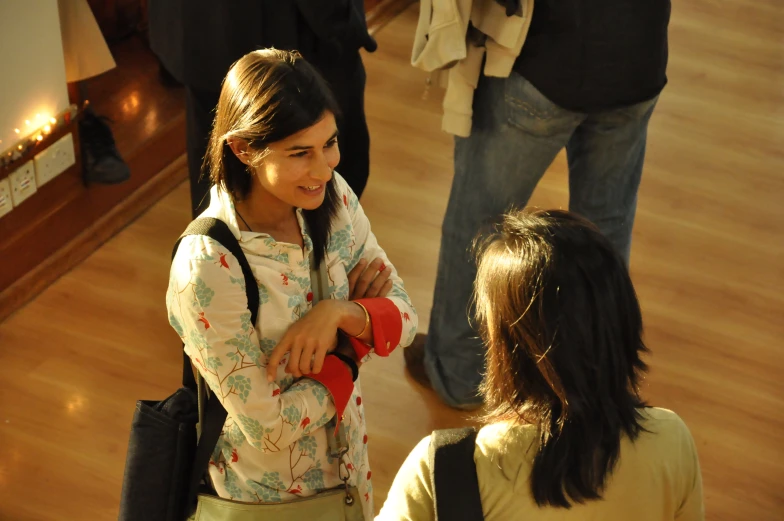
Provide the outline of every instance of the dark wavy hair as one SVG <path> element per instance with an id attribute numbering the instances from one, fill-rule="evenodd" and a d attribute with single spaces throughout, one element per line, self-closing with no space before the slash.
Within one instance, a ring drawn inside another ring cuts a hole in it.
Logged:
<path id="1" fill-rule="evenodd" d="M 647 351 L 642 339 L 642 318 L 639 304 L 624 260 L 594 225 L 579 216 L 565 211 L 518 211 L 505 216 L 496 233 L 478 245 L 479 263 L 475 287 L 475 301 L 480 330 L 487 346 L 485 378 L 481 390 L 490 411 L 486 421 L 512 420 L 534 425 L 538 433 L 538 447 L 529 482 L 537 505 L 569 508 L 571 504 L 600 499 L 607 480 L 617 462 L 622 435 L 635 440 L 641 431 L 641 408 L 646 407 L 637 388 L 647 367 L 640 356 Z"/>
<path id="2" fill-rule="evenodd" d="M 250 147 L 260 152 L 256 157 L 255 167 L 262 161 L 269 144 L 282 140 L 317 123 L 329 112 L 340 118 L 339 108 L 328 85 L 315 68 L 306 61 L 299 53 L 274 49 L 261 49 L 245 55 L 233 64 L 223 83 L 204 163 L 213 183 L 225 190 L 236 200 L 243 200 L 249 195 L 252 184 L 252 175 L 248 167 L 235 156 L 227 142 L 228 137 L 246 140 Z M 334 177 L 327 183 L 324 203 L 315 209 L 302 211 L 313 244 L 317 267 L 325 256 L 332 220 L 337 212 L 339 202 Z"/>

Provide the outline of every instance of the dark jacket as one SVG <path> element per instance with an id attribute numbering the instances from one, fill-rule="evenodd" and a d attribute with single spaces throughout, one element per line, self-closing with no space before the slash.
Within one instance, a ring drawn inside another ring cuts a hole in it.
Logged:
<path id="1" fill-rule="evenodd" d="M 216 92 L 232 64 L 246 53 L 260 48 L 273 47 L 280 49 L 300 51 L 304 57 L 320 68 L 356 58 L 361 47 L 373 53 L 377 45 L 368 32 L 362 0 L 149 0 L 149 35 L 151 48 L 171 74 L 181 82 L 193 88 Z"/>

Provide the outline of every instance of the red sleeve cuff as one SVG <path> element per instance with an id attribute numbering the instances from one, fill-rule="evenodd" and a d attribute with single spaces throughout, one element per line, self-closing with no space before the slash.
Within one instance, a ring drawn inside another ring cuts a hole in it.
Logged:
<path id="1" fill-rule="evenodd" d="M 373 330 L 373 348 L 359 340 L 351 337 L 351 343 L 359 359 L 364 358 L 372 349 L 378 356 L 387 357 L 399 345 L 402 332 L 402 319 L 400 311 L 389 298 L 371 298 L 369 299 L 360 299 L 356 301 L 364 306 L 370 316 Z"/>
<path id="2" fill-rule="evenodd" d="M 336 425 L 342 420 L 343 414 L 353 392 L 354 386 L 351 371 L 344 362 L 334 356 L 326 356 L 324 362 L 321 372 L 317 374 L 309 374 L 308 377 L 319 382 L 326 387 L 332 396 L 336 408 L 337 420 Z"/>

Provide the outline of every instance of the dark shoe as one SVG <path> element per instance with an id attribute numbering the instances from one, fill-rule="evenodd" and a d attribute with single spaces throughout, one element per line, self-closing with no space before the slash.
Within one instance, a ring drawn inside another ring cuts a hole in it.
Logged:
<path id="1" fill-rule="evenodd" d="M 130 170 L 118 152 L 112 132 L 107 122 L 107 118 L 96 115 L 92 109 L 88 107 L 79 123 L 79 129 L 82 148 L 85 182 L 90 183 L 113 184 L 124 182 L 130 178 Z"/>
<path id="2" fill-rule="evenodd" d="M 432 390 L 432 385 L 427 374 L 424 363 L 425 353 L 425 343 L 427 338 L 426 334 L 417 333 L 411 345 L 403 349 L 407 371 L 414 380 L 421 385 Z"/>

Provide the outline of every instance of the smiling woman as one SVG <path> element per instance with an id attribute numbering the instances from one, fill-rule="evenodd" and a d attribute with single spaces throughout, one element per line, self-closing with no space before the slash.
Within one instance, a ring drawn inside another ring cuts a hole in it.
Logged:
<path id="1" fill-rule="evenodd" d="M 323 256 L 330 222 L 338 204 L 332 174 L 340 159 L 335 118 L 340 111 L 330 90 L 318 72 L 297 53 L 267 49 L 248 53 L 233 66 L 224 81 L 216 113 L 216 117 L 205 160 L 213 183 L 231 193 L 242 221 L 256 225 L 246 231 L 274 232 L 301 245 L 301 240 L 296 240 L 298 227 L 291 208 L 302 208 L 313 240 L 317 264 Z"/>
<path id="2" fill-rule="evenodd" d="M 205 162 L 212 181 L 209 207 L 201 216 L 223 220 L 238 240 L 260 289 L 258 320 L 252 324 L 247 309 L 243 273 L 236 258 L 222 245 L 202 234 L 183 238 L 172 264 L 167 301 L 170 323 L 183 339 L 185 351 L 229 414 L 209 465 L 211 482 L 219 497 L 253 503 L 285 503 L 343 485 L 339 464 L 349 473 L 347 485 L 358 491 L 356 511 L 367 521 L 373 517 L 372 490 L 362 400 L 357 380 L 360 366 L 373 355 L 386 356 L 397 347 L 409 345 L 416 332 L 417 317 L 400 278 L 374 236 L 357 197 L 335 169 L 340 161 L 334 97 L 320 75 L 297 53 L 268 49 L 251 52 L 233 65 L 223 84 Z M 342 459 L 334 457 L 328 432 L 344 432 L 347 451 Z M 319 298 L 310 274 L 318 272 L 324 298 Z M 339 333 L 350 340 L 338 344 Z"/>

